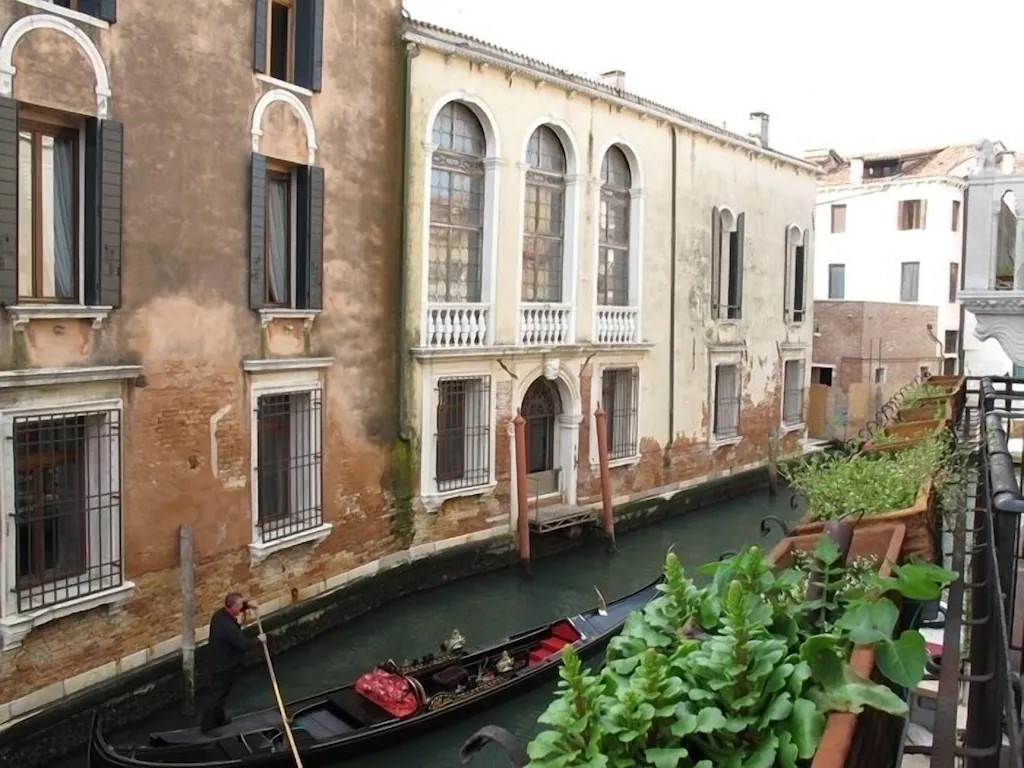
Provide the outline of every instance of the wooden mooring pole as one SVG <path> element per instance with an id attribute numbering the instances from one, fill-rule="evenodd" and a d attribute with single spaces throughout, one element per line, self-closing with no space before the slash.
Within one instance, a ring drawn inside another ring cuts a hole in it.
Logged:
<path id="1" fill-rule="evenodd" d="M 185 713 L 190 715 L 195 712 L 195 638 L 196 634 L 195 619 L 194 556 L 192 528 L 186 526 L 180 526 L 180 580 L 183 602 L 182 659 L 182 669 L 185 695 L 183 706 Z"/>
<path id="2" fill-rule="evenodd" d="M 526 575 L 531 575 L 531 562 L 526 458 L 525 420 L 518 410 L 513 422 L 516 458 L 515 464 L 517 485 L 517 506 L 518 510 L 517 529 L 520 562 Z"/>
<path id="3" fill-rule="evenodd" d="M 602 502 L 602 527 L 609 541 L 609 551 L 614 552 L 616 548 L 614 525 L 614 513 L 613 509 L 608 450 L 607 415 L 599 401 L 594 414 L 598 447 L 600 479 Z"/>

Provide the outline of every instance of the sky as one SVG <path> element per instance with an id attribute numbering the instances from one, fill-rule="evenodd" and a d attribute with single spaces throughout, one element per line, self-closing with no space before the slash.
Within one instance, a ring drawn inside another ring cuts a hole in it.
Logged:
<path id="1" fill-rule="evenodd" d="M 412 17 L 454 29 L 580 74 L 593 75 L 612 69 L 626 70 L 627 90 L 740 133 L 747 133 L 749 112 L 764 111 L 771 115 L 770 145 L 793 154 L 826 146 L 847 154 L 976 142 L 984 136 L 1024 153 L 1024 3 L 1019 0 L 973 0 L 969 3 L 908 0 L 734 0 L 730 2 L 663 0 L 403 0 Z"/>

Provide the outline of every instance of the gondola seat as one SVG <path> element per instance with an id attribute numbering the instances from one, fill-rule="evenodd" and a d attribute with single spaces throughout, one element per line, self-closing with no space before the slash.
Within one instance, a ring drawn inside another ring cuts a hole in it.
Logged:
<path id="1" fill-rule="evenodd" d="M 580 639 L 579 633 L 567 622 L 561 622 L 552 627 L 551 635 L 542 640 L 539 647 L 531 651 L 529 655 L 529 665 L 534 666 L 543 662 L 553 655 L 561 653 L 565 646 L 572 644 Z"/>
<path id="2" fill-rule="evenodd" d="M 339 691 L 328 698 L 328 702 L 333 713 L 354 728 L 371 726 L 394 718 L 382 708 L 357 693 L 351 688 L 346 688 Z"/>
<path id="3" fill-rule="evenodd" d="M 463 667 L 457 665 L 453 665 L 442 670 L 434 674 L 431 679 L 433 683 L 442 689 L 447 690 L 453 690 L 458 686 L 465 683 L 469 678 L 469 672 Z"/>

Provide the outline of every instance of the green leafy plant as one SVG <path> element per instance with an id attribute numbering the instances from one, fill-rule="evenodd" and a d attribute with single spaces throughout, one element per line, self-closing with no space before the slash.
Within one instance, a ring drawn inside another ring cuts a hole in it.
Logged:
<path id="1" fill-rule="evenodd" d="M 906 393 L 899 404 L 901 409 L 908 409 L 920 406 L 926 404 L 930 400 L 936 398 L 946 398 L 950 396 L 951 392 L 950 388 L 945 386 L 929 384 L 925 383 L 918 386 Z"/>
<path id="2" fill-rule="evenodd" d="M 945 437 L 935 436 L 895 453 L 874 455 L 834 453 L 824 458 L 805 459 L 797 464 L 779 468 L 791 488 L 803 496 L 807 502 L 809 515 L 816 520 L 839 519 L 854 513 L 875 514 L 907 508 L 913 504 L 925 480 L 943 467 L 949 453 L 949 445 Z"/>
<path id="3" fill-rule="evenodd" d="M 702 570 L 713 578 L 700 589 L 686 577 L 674 553 L 667 556 L 659 597 L 628 618 L 620 635 L 610 642 L 604 667 L 598 676 L 586 673 L 571 647 L 566 649 L 557 696 L 539 721 L 547 727 L 527 748 L 533 768 L 773 768 L 796 768 L 815 755 L 830 711 L 861 712 L 865 706 L 905 715 L 907 705 L 889 688 L 858 676 L 847 663 L 854 644 L 874 644 L 881 672 L 902 686 L 919 682 L 924 671 L 923 641 L 915 631 L 893 638 L 899 612 L 887 595 L 896 592 L 917 599 L 932 599 L 956 575 L 933 566 L 912 564 L 893 569 L 893 577 L 879 577 L 876 559 L 860 558 L 847 565 L 837 544 L 824 536 L 810 553 L 794 554 L 791 567 L 775 570 L 756 546 Z"/>

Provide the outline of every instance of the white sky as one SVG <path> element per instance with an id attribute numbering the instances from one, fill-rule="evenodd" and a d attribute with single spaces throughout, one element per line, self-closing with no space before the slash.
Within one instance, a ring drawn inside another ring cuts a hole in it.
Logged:
<path id="1" fill-rule="evenodd" d="M 771 115 L 770 144 L 791 154 L 826 146 L 845 152 L 874 151 L 973 142 L 984 136 L 1024 152 L 1024 3 L 1019 0 L 931 0 L 733 0 L 729 2 L 664 0 L 404 0 L 413 17 L 460 31 L 583 75 L 619 68 L 627 72 L 627 89 L 708 121 L 745 134 L 750 111 L 765 111 Z"/>

